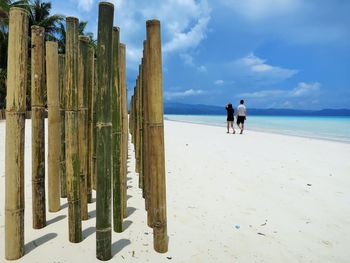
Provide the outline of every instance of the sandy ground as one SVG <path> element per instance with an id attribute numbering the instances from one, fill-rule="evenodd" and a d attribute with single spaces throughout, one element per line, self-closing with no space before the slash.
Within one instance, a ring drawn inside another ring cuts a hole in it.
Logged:
<path id="1" fill-rule="evenodd" d="M 176 122 L 165 121 L 168 219 L 169 253 L 159 254 L 153 251 L 152 230 L 147 227 L 143 201 L 134 169 L 133 147 L 129 143 L 128 206 L 129 215 L 124 224 L 125 231 L 121 234 L 113 233 L 113 261 L 124 262 L 316 262 L 349 262 L 350 226 L 350 144 L 248 131 L 242 135 L 226 134 L 225 128 Z M 67 201 L 61 198 L 61 212 L 47 214 L 48 226 L 40 230 L 33 230 L 31 226 L 31 135 L 30 120 L 26 121 L 25 193 L 26 197 L 25 222 L 25 245 L 26 255 L 17 262 L 99 262 L 95 257 L 95 203 L 89 205 L 90 219 L 83 222 L 83 230 L 84 240 L 78 244 L 69 243 L 67 229 Z M 5 262 L 4 257 L 4 201 L 5 121 L 0 121 L 0 262 Z"/>

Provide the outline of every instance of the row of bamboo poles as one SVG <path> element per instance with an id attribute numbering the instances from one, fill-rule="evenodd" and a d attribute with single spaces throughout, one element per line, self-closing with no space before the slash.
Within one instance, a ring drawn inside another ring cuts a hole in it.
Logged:
<path id="1" fill-rule="evenodd" d="M 139 176 L 139 186 L 142 190 L 143 196 L 145 200 L 145 207 L 147 211 L 147 223 L 149 227 L 153 228 L 154 248 L 157 252 L 164 253 L 168 251 L 167 219 L 166 206 L 165 156 L 164 153 L 164 131 L 163 108 L 162 73 L 161 38 L 160 22 L 157 20 L 149 20 L 146 24 L 146 39 L 143 43 L 143 57 L 139 66 L 139 72 L 130 104 L 130 115 L 129 126 L 132 137 L 132 142 L 135 147 L 135 158 L 136 160 L 135 169 Z"/>
<path id="2" fill-rule="evenodd" d="M 123 232 L 123 220 L 127 215 L 126 181 L 127 167 L 128 129 L 125 45 L 119 41 L 119 28 L 113 27 L 114 5 L 103 1 L 99 4 L 98 43 L 96 59 L 94 49 L 89 46 L 89 39 L 83 36 L 78 36 L 78 18 L 66 17 L 66 54 L 58 54 L 58 43 L 44 40 L 45 30 L 41 27 L 34 25 L 31 29 L 32 136 L 32 216 L 33 228 L 38 229 L 46 227 L 45 172 L 45 107 L 43 91 L 47 84 L 48 101 L 48 212 L 56 212 L 60 210 L 60 197 L 68 199 L 68 217 L 69 241 L 75 243 L 83 241 L 81 220 L 88 220 L 88 203 L 92 203 L 92 189 L 96 189 L 96 257 L 101 260 L 111 259 L 111 208 L 113 199 L 113 229 L 117 232 Z M 27 78 L 29 14 L 26 10 L 16 7 L 10 9 L 9 24 L 7 105 L 6 113 L 5 186 L 5 259 L 18 259 L 24 255 L 24 207 L 25 203 L 24 190 L 24 139 L 26 107 L 25 103 Z"/>

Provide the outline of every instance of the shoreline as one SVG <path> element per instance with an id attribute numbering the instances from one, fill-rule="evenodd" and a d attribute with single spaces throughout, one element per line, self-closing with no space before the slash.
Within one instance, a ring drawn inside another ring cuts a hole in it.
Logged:
<path id="1" fill-rule="evenodd" d="M 276 131 L 259 129 L 253 129 L 245 129 L 245 131 L 261 133 L 267 134 L 271 134 L 287 136 L 294 137 L 309 139 L 314 140 L 318 140 L 332 142 L 342 143 L 346 144 L 350 144 L 350 141 L 346 141 L 338 139 L 334 139 L 326 137 L 315 137 L 304 135 L 290 134 Z M 222 126 L 218 124 L 210 123 L 204 123 L 194 122 L 183 120 L 172 120 L 165 117 L 164 120 L 182 123 L 194 124 L 207 126 L 214 127 L 219 127 L 226 128 L 226 121 L 225 123 L 224 121 Z M 237 130 L 238 127 L 236 125 L 235 129 Z M 194 116 L 192 115 L 186 115 L 189 116 Z M 217 116 L 221 116 L 219 115 L 214 115 Z"/>

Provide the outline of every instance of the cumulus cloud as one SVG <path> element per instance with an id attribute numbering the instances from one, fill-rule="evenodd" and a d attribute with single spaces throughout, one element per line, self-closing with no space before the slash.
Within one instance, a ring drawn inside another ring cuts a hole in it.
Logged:
<path id="1" fill-rule="evenodd" d="M 285 98 L 306 97 L 311 97 L 315 96 L 319 94 L 318 91 L 320 90 L 321 86 L 322 85 L 318 82 L 309 83 L 301 82 L 291 90 L 284 90 L 280 89 L 268 90 L 264 90 L 253 92 L 245 93 L 241 93 L 236 96 L 238 97 L 251 98 L 255 99 L 274 98 L 278 97 Z"/>
<path id="2" fill-rule="evenodd" d="M 289 94 L 289 95 L 293 97 L 298 97 L 305 96 L 317 93 L 320 90 L 321 84 L 317 82 L 311 83 L 300 82 Z"/>
<path id="3" fill-rule="evenodd" d="M 202 90 L 189 89 L 184 91 L 169 92 L 165 92 L 164 95 L 165 99 L 170 100 L 178 98 L 182 98 L 187 97 L 200 95 L 204 93 L 204 91 Z"/>
<path id="4" fill-rule="evenodd" d="M 266 86 L 282 82 L 292 77 L 299 72 L 298 70 L 285 68 L 268 64 L 266 60 L 258 57 L 252 53 L 251 53 L 246 56 L 236 60 L 228 64 L 228 68 L 231 72 L 231 74 L 235 79 L 236 81 L 245 85 Z"/>
<path id="5" fill-rule="evenodd" d="M 200 72 L 207 72 L 207 68 L 203 65 L 199 66 L 198 65 L 197 70 Z"/>
<path id="6" fill-rule="evenodd" d="M 87 12 L 91 11 L 94 1 L 95 0 L 76 0 L 74 1 L 78 3 L 78 8 L 82 9 L 83 11 Z"/>
<path id="7" fill-rule="evenodd" d="M 145 38 L 146 27 L 145 22 L 150 19 L 158 19 L 161 21 L 162 37 L 162 50 L 164 54 L 177 52 L 186 53 L 187 50 L 195 50 L 201 42 L 206 38 L 211 10 L 206 0 L 174 0 L 168 1 L 156 0 L 144 1 L 130 0 L 126 1 L 122 0 L 112 0 L 116 7 L 115 14 L 115 21 L 121 29 L 121 39 L 128 47 L 132 49 L 134 53 L 142 54 L 142 42 Z M 127 54 L 128 63 L 130 67 L 135 67 L 138 62 L 134 59 L 141 59 Z"/>

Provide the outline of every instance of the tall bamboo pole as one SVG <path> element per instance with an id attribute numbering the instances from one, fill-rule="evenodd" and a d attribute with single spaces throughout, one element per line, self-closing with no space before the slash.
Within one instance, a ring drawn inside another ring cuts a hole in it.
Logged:
<path id="1" fill-rule="evenodd" d="M 97 96 L 97 60 L 95 57 L 93 67 L 94 80 L 93 84 L 92 101 L 92 139 L 91 137 L 92 145 L 92 157 L 91 161 L 92 179 L 92 187 L 95 191 L 96 189 L 97 173 L 97 169 L 96 162 L 97 164 L 96 150 L 97 134 L 96 136 L 97 126 L 96 106 Z"/>
<path id="2" fill-rule="evenodd" d="M 85 36 L 79 36 L 79 44 L 78 67 L 78 91 L 79 125 L 79 143 L 80 177 L 80 183 L 81 205 L 81 220 L 88 220 L 87 193 L 87 187 L 88 153 L 88 74 L 90 74 L 88 71 L 88 65 L 87 60 L 89 45 L 89 38 Z"/>
<path id="3" fill-rule="evenodd" d="M 95 95 L 94 74 L 95 70 L 94 69 L 94 57 L 95 55 L 94 48 L 90 46 L 88 51 L 87 64 L 88 78 L 87 82 L 88 88 L 88 129 L 88 162 L 87 193 L 88 203 L 92 203 L 92 178 L 94 173 L 93 158 L 93 153 L 95 148 L 94 141 L 95 143 L 94 136 L 94 131 L 95 129 L 93 125 L 93 116 L 95 104 L 94 102 L 96 97 Z"/>
<path id="4" fill-rule="evenodd" d="M 66 20 L 66 98 L 65 126 L 66 146 L 66 164 L 67 186 L 68 208 L 69 236 L 70 242 L 77 243 L 82 240 L 82 230 L 80 201 L 80 178 L 78 130 L 78 19 L 73 17 L 67 17 Z"/>
<path id="5" fill-rule="evenodd" d="M 149 77 L 147 88 L 149 121 L 149 148 L 150 156 L 149 160 L 150 174 L 152 176 L 151 189 L 154 216 L 153 220 L 154 248 L 157 252 L 163 253 L 167 252 L 168 248 L 167 223 L 166 212 L 166 193 L 165 170 L 164 141 L 163 101 L 162 86 L 162 69 L 161 46 L 160 23 L 158 20 L 149 20 L 147 23 L 147 35 L 149 47 L 148 48 L 149 52 L 148 57 L 150 70 L 148 71 Z"/>
<path id="6" fill-rule="evenodd" d="M 24 155 L 25 120 L 26 104 L 27 67 L 28 59 L 28 36 L 29 14 L 26 10 L 20 8 L 12 7 L 9 13 L 8 65 L 7 72 L 7 96 L 6 119 L 6 134 L 5 157 L 5 258 L 8 260 L 14 260 L 23 256 L 24 252 Z"/>
<path id="7" fill-rule="evenodd" d="M 119 28 L 113 26 L 112 41 L 112 54 L 113 52 L 112 61 L 112 101 L 111 105 L 112 117 L 112 165 L 113 176 L 112 180 L 113 190 L 113 227 L 115 232 L 123 232 L 123 221 L 121 193 L 122 189 L 121 180 L 122 175 L 121 152 L 121 135 L 122 129 L 121 94 L 121 84 L 119 74 L 119 67 L 118 63 L 119 51 Z"/>
<path id="8" fill-rule="evenodd" d="M 139 188 L 141 188 L 143 193 L 144 186 L 144 182 L 142 166 L 143 159 L 142 152 L 143 128 L 142 130 L 143 122 L 143 118 L 142 113 L 143 115 L 142 96 L 143 85 L 142 78 L 143 71 L 142 67 L 142 63 L 139 66 L 139 86 L 138 93 L 139 99 L 138 108 L 139 112 L 138 121 L 139 122 L 138 129 L 139 127 L 138 136 L 138 143 L 139 167 Z"/>
<path id="9" fill-rule="evenodd" d="M 66 173 L 65 150 L 65 55 L 61 54 L 60 54 L 58 58 L 59 84 L 59 92 L 60 114 L 60 134 L 61 140 L 60 149 L 60 172 L 59 170 L 60 178 L 60 185 L 61 195 L 62 199 L 67 197 L 67 190 Z"/>
<path id="10" fill-rule="evenodd" d="M 126 199 L 127 201 L 126 193 L 127 185 L 126 187 L 127 177 L 127 169 L 128 147 L 128 117 L 127 94 L 126 77 L 125 62 L 125 44 L 124 47 L 124 56 L 121 60 L 121 56 L 119 56 L 120 77 L 121 95 L 122 118 L 122 144 L 121 148 L 122 154 L 121 152 L 122 159 L 121 164 L 122 162 L 122 177 L 121 181 L 122 185 L 122 203 L 124 204 L 123 200 L 125 200 L 125 207 L 123 208 L 123 212 L 126 207 Z M 127 216 L 126 212 L 125 214 L 125 218 Z"/>
<path id="11" fill-rule="evenodd" d="M 37 26 L 32 26 L 31 29 L 32 50 L 31 55 L 31 82 L 32 90 L 31 94 L 32 100 L 32 206 L 33 228 L 38 229 L 45 227 L 46 223 L 45 187 L 45 138 L 44 117 L 45 107 L 43 93 L 45 85 L 45 68 L 44 70 L 45 63 L 44 40 L 45 28 Z"/>
<path id="12" fill-rule="evenodd" d="M 125 170 L 123 171 L 121 179 L 122 191 L 121 199 L 122 201 L 122 208 L 123 216 L 125 219 L 128 215 L 127 214 L 127 144 L 128 146 L 127 137 L 127 131 L 126 132 L 125 136 L 124 149 L 124 157 L 125 155 L 124 168 Z M 127 95 L 126 74 L 126 45 L 122 43 L 121 42 L 119 47 L 120 51 L 120 73 L 121 91 L 122 89 L 121 95 L 125 94 L 126 95 L 122 96 L 122 101 L 124 96 L 125 100 L 123 103 L 124 103 L 127 112 L 126 97 Z M 127 119 L 127 113 L 126 111 L 124 119 L 124 122 L 127 122 L 126 117 Z M 128 130 L 127 129 L 127 125 L 124 129 Z"/>
<path id="13" fill-rule="evenodd" d="M 49 208 L 49 212 L 56 212 L 60 210 L 60 179 L 59 175 L 60 167 L 60 148 L 61 144 L 60 139 L 61 139 L 60 128 L 59 94 L 58 75 L 58 47 L 57 42 L 50 41 L 46 43 L 46 68 L 47 78 L 48 122 L 48 186 Z"/>
<path id="14" fill-rule="evenodd" d="M 99 2 L 98 32 L 97 61 L 97 106 L 96 110 L 97 116 L 97 179 L 96 228 L 96 257 L 101 260 L 109 260 L 111 257 L 111 177 L 112 173 L 111 154 L 111 138 L 112 126 L 111 105 L 112 85 L 111 81 L 112 71 L 112 34 L 114 7 L 113 4 L 106 2 Z"/>

